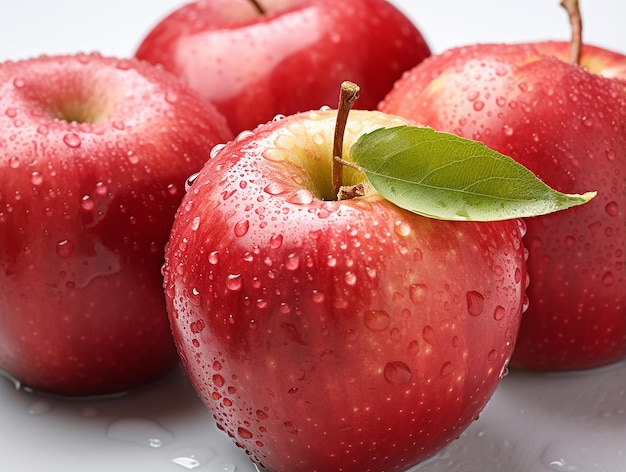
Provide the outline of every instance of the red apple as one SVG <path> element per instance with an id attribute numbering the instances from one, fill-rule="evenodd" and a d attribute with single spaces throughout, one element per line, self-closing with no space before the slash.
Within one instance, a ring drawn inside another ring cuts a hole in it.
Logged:
<path id="1" fill-rule="evenodd" d="M 233 132 L 250 129 L 273 118 L 276 114 L 290 114 L 336 103 L 337 90 L 344 79 L 359 83 L 363 90 L 357 106 L 373 110 L 404 71 L 410 69 L 430 54 L 429 48 L 420 33 L 407 17 L 391 4 L 384 0 L 259 0 L 265 12 L 260 12 L 250 0 L 204 0 L 185 5 L 162 20 L 145 38 L 136 52 L 136 57 L 160 64 L 180 77 L 223 112 Z"/>
<path id="2" fill-rule="evenodd" d="M 336 201 L 330 177 L 336 111 L 324 110 L 292 115 L 246 132 L 214 154 L 192 184 L 179 209 L 167 248 L 164 275 L 168 310 L 177 346 L 192 382 L 219 425 L 266 471 L 402 471 L 426 458 L 458 436 L 479 414 L 503 375 L 513 347 L 523 307 L 526 276 L 519 220 L 480 222 L 454 222 L 426 218 L 399 208 L 366 185 L 363 195 Z M 343 149 L 348 150 L 359 136 L 374 129 L 404 124 L 408 121 L 373 111 L 354 111 L 348 123 Z M 363 175 L 350 169 L 346 174 L 348 186 L 358 184 Z"/>
<path id="3" fill-rule="evenodd" d="M 617 77 L 626 78 L 626 56 L 592 46 L 584 46 L 580 66 L 567 63 L 571 44 L 564 42 L 546 42 L 534 44 L 503 45 L 477 45 L 453 49 L 427 60 L 406 75 L 380 105 L 381 110 L 402 115 L 434 128 L 479 140 L 494 149 L 512 157 L 535 173 L 547 184 L 563 192 L 575 192 L 585 188 L 597 190 L 599 195 L 588 204 L 569 211 L 528 219 L 525 242 L 530 252 L 528 267 L 531 282 L 528 292 L 530 307 L 524 316 L 512 365 L 536 369 L 558 370 L 590 368 L 626 357 L 626 292 L 624 262 L 626 246 L 626 217 L 624 191 L 626 176 L 626 82 Z"/>
<path id="4" fill-rule="evenodd" d="M 232 137 L 223 117 L 171 75 L 147 63 L 80 54 L 72 56 L 46 57 L 0 64 L 0 368 L 30 388 L 71 395 L 101 394 L 125 390 L 164 375 L 178 361 L 165 309 L 160 270 L 165 242 L 188 175 L 202 167 L 212 146 Z"/>

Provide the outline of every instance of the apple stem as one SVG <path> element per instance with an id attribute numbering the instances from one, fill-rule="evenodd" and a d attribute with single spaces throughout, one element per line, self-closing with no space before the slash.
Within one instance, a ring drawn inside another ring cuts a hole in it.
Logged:
<path id="1" fill-rule="evenodd" d="M 266 12 L 265 8 L 262 5 L 258 0 L 250 0 L 250 1 L 260 14 L 265 14 Z"/>
<path id="2" fill-rule="evenodd" d="M 341 85 L 333 145 L 333 157 L 331 173 L 334 196 L 338 196 L 343 184 L 343 145 L 345 130 L 349 113 L 355 101 L 358 97 L 360 89 L 356 84 L 345 80 Z"/>
<path id="3" fill-rule="evenodd" d="M 572 36 L 570 44 L 570 63 L 580 66 L 582 50 L 582 17 L 578 0 L 561 0 L 561 6 L 568 12 L 572 32 Z"/>

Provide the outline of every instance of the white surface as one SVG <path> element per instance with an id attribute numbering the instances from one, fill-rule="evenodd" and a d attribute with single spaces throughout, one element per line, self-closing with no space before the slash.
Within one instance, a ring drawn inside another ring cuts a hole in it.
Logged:
<path id="1" fill-rule="evenodd" d="M 179 471 L 194 469 L 205 472 L 254 472 L 245 455 L 234 447 L 224 434 L 217 430 L 180 370 L 162 382 L 112 400 L 72 402 L 17 391 L 10 382 L 0 378 L 0 471 L 84 472 Z M 626 362 L 584 373 L 542 375 L 513 372 L 504 381 L 482 415 L 461 438 L 417 470 L 421 472 L 625 472 L 626 468 Z M 143 36 L 164 15 L 181 4 L 175 0 L 113 0 L 88 2 L 80 0 L 21 0 L 17 2 L 4 1 L 0 7 L 0 62 L 47 54 L 99 51 L 106 55 L 131 56 Z M 477 42 L 510 42 L 568 38 L 566 14 L 558 7 L 558 0 L 398 0 L 394 2 L 416 21 L 435 53 L 450 47 Z M 586 41 L 626 53 L 626 3 L 621 0 L 582 0 Z"/>
<path id="2" fill-rule="evenodd" d="M 0 471 L 49 472 L 182 472 L 193 469 L 199 472 L 255 472 L 254 468 L 243 452 L 236 448 L 224 434 L 216 428 L 210 415 L 194 393 L 183 372 L 180 368 L 162 381 L 114 399 L 94 401 L 69 401 L 17 391 L 9 381 L 0 378 Z M 412 470 L 419 472 L 624 472 L 626 468 L 626 361 L 599 370 L 564 374 L 534 374 L 512 371 L 503 381 L 480 417 L 464 434 L 435 457 Z"/>

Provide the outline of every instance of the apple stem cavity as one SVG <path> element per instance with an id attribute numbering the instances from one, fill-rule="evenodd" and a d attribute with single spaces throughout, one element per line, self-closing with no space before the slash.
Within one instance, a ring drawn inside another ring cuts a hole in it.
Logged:
<path id="1" fill-rule="evenodd" d="M 562 0 L 561 5 L 567 12 L 569 17 L 572 33 L 570 45 L 570 63 L 576 65 L 580 65 L 582 50 L 582 17 L 578 0 Z"/>
<path id="2" fill-rule="evenodd" d="M 333 193 L 339 199 L 344 199 L 348 197 L 342 192 L 343 182 L 343 144 L 346 125 L 348 117 L 354 103 L 359 95 L 360 89 L 358 85 L 348 81 L 344 81 L 341 85 L 333 145 L 333 157 L 331 173 Z"/>
<path id="3" fill-rule="evenodd" d="M 259 13 L 263 15 L 264 14 L 266 14 L 266 11 L 262 4 L 257 0 L 250 0 L 250 1 Z"/>

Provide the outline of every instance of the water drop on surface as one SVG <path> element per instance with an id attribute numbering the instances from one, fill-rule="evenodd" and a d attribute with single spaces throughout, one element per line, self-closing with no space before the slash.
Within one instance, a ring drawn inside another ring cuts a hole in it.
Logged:
<path id="1" fill-rule="evenodd" d="M 193 184 L 195 180 L 196 180 L 200 173 L 198 173 L 200 172 L 192 174 L 186 181 L 185 184 L 185 191 L 188 192 Z"/>
<path id="2" fill-rule="evenodd" d="M 67 133 L 63 138 L 63 142 L 68 146 L 74 148 L 76 148 L 80 146 L 82 142 L 80 136 L 79 136 L 75 133 Z"/>
<path id="3" fill-rule="evenodd" d="M 210 158 L 214 158 L 223 150 L 226 145 L 224 144 L 217 144 L 211 149 L 210 154 L 209 153 Z"/>
<path id="4" fill-rule="evenodd" d="M 20 165 L 20 161 L 18 157 L 16 156 L 12 156 L 9 160 L 9 164 L 10 168 L 15 169 L 19 168 Z"/>
<path id="5" fill-rule="evenodd" d="M 42 184 L 43 182 L 43 177 L 39 172 L 35 171 L 31 173 L 31 183 L 36 186 L 38 186 Z"/>
<path id="6" fill-rule="evenodd" d="M 479 316 L 483 313 L 485 306 L 485 301 L 484 297 L 480 292 L 474 291 L 468 291 L 466 295 L 468 311 L 470 315 L 475 316 Z"/>
<path id="7" fill-rule="evenodd" d="M 88 195 L 84 195 L 81 200 L 81 208 L 86 211 L 92 211 L 94 208 L 95 204 L 92 198 Z"/>
<path id="8" fill-rule="evenodd" d="M 242 237 L 246 235 L 249 229 L 249 221 L 247 220 L 240 220 L 235 224 L 234 228 L 234 232 L 235 236 L 240 237 Z"/>
<path id="9" fill-rule="evenodd" d="M 299 190 L 286 200 L 290 203 L 298 205 L 309 205 L 313 200 L 313 196 L 310 191 L 304 189 Z"/>
<path id="10" fill-rule="evenodd" d="M 403 362 L 399 361 L 391 362 L 386 364 L 384 370 L 383 374 L 385 379 L 390 385 L 399 386 L 407 385 L 411 381 L 412 375 L 411 370 L 408 365 Z"/>
<path id="11" fill-rule="evenodd" d="M 500 321 L 501 320 L 505 317 L 506 313 L 506 312 L 505 308 L 499 305 L 495 308 L 494 313 L 494 318 L 496 321 Z"/>
<path id="12" fill-rule="evenodd" d="M 409 288 L 409 293 L 411 301 L 415 304 L 419 304 L 423 302 L 426 298 L 427 294 L 427 286 L 424 284 L 412 284 Z"/>
<path id="13" fill-rule="evenodd" d="M 373 310 L 367 311 L 364 315 L 364 323 L 367 328 L 372 331 L 377 332 L 385 331 L 389 327 L 391 319 L 387 312 L 380 310 Z"/>
<path id="14" fill-rule="evenodd" d="M 38 400 L 31 404 L 28 411 L 29 415 L 37 416 L 45 414 L 52 410 L 52 405 L 48 402 L 44 400 Z"/>
<path id="15" fill-rule="evenodd" d="M 57 243 L 56 250 L 57 255 L 62 258 L 67 258 L 71 256 L 74 252 L 74 245 L 71 241 L 66 239 Z"/>
<path id="16" fill-rule="evenodd" d="M 190 448 L 177 451 L 171 460 L 172 462 L 185 468 L 191 470 L 201 466 L 209 462 L 209 460 L 216 456 L 216 451 L 207 447 L 199 447 L 197 448 Z"/>
<path id="17" fill-rule="evenodd" d="M 230 275 L 229 275 L 226 282 L 226 286 L 228 290 L 233 291 L 237 291 L 241 290 L 243 283 L 241 276 L 241 274 L 232 274 Z"/>
<path id="18" fill-rule="evenodd" d="M 300 259 L 298 254 L 297 254 L 292 253 L 287 256 L 285 263 L 285 268 L 290 271 L 294 271 L 298 269 L 300 263 Z"/>
<path id="19" fill-rule="evenodd" d="M 605 210 L 608 215 L 614 217 L 618 216 L 619 212 L 619 206 L 617 202 L 613 201 L 611 201 L 606 205 Z"/>
<path id="20" fill-rule="evenodd" d="M 174 436 L 168 431 L 154 421 L 143 418 L 130 418 L 117 420 L 110 424 L 107 430 L 107 436 L 113 440 L 129 442 L 152 448 L 159 448 L 167 445 L 174 441 Z"/>
<path id="21" fill-rule="evenodd" d="M 442 377 L 446 377 L 452 374 L 453 372 L 453 367 L 452 362 L 448 361 L 446 361 L 442 366 L 440 370 L 440 376 Z"/>

